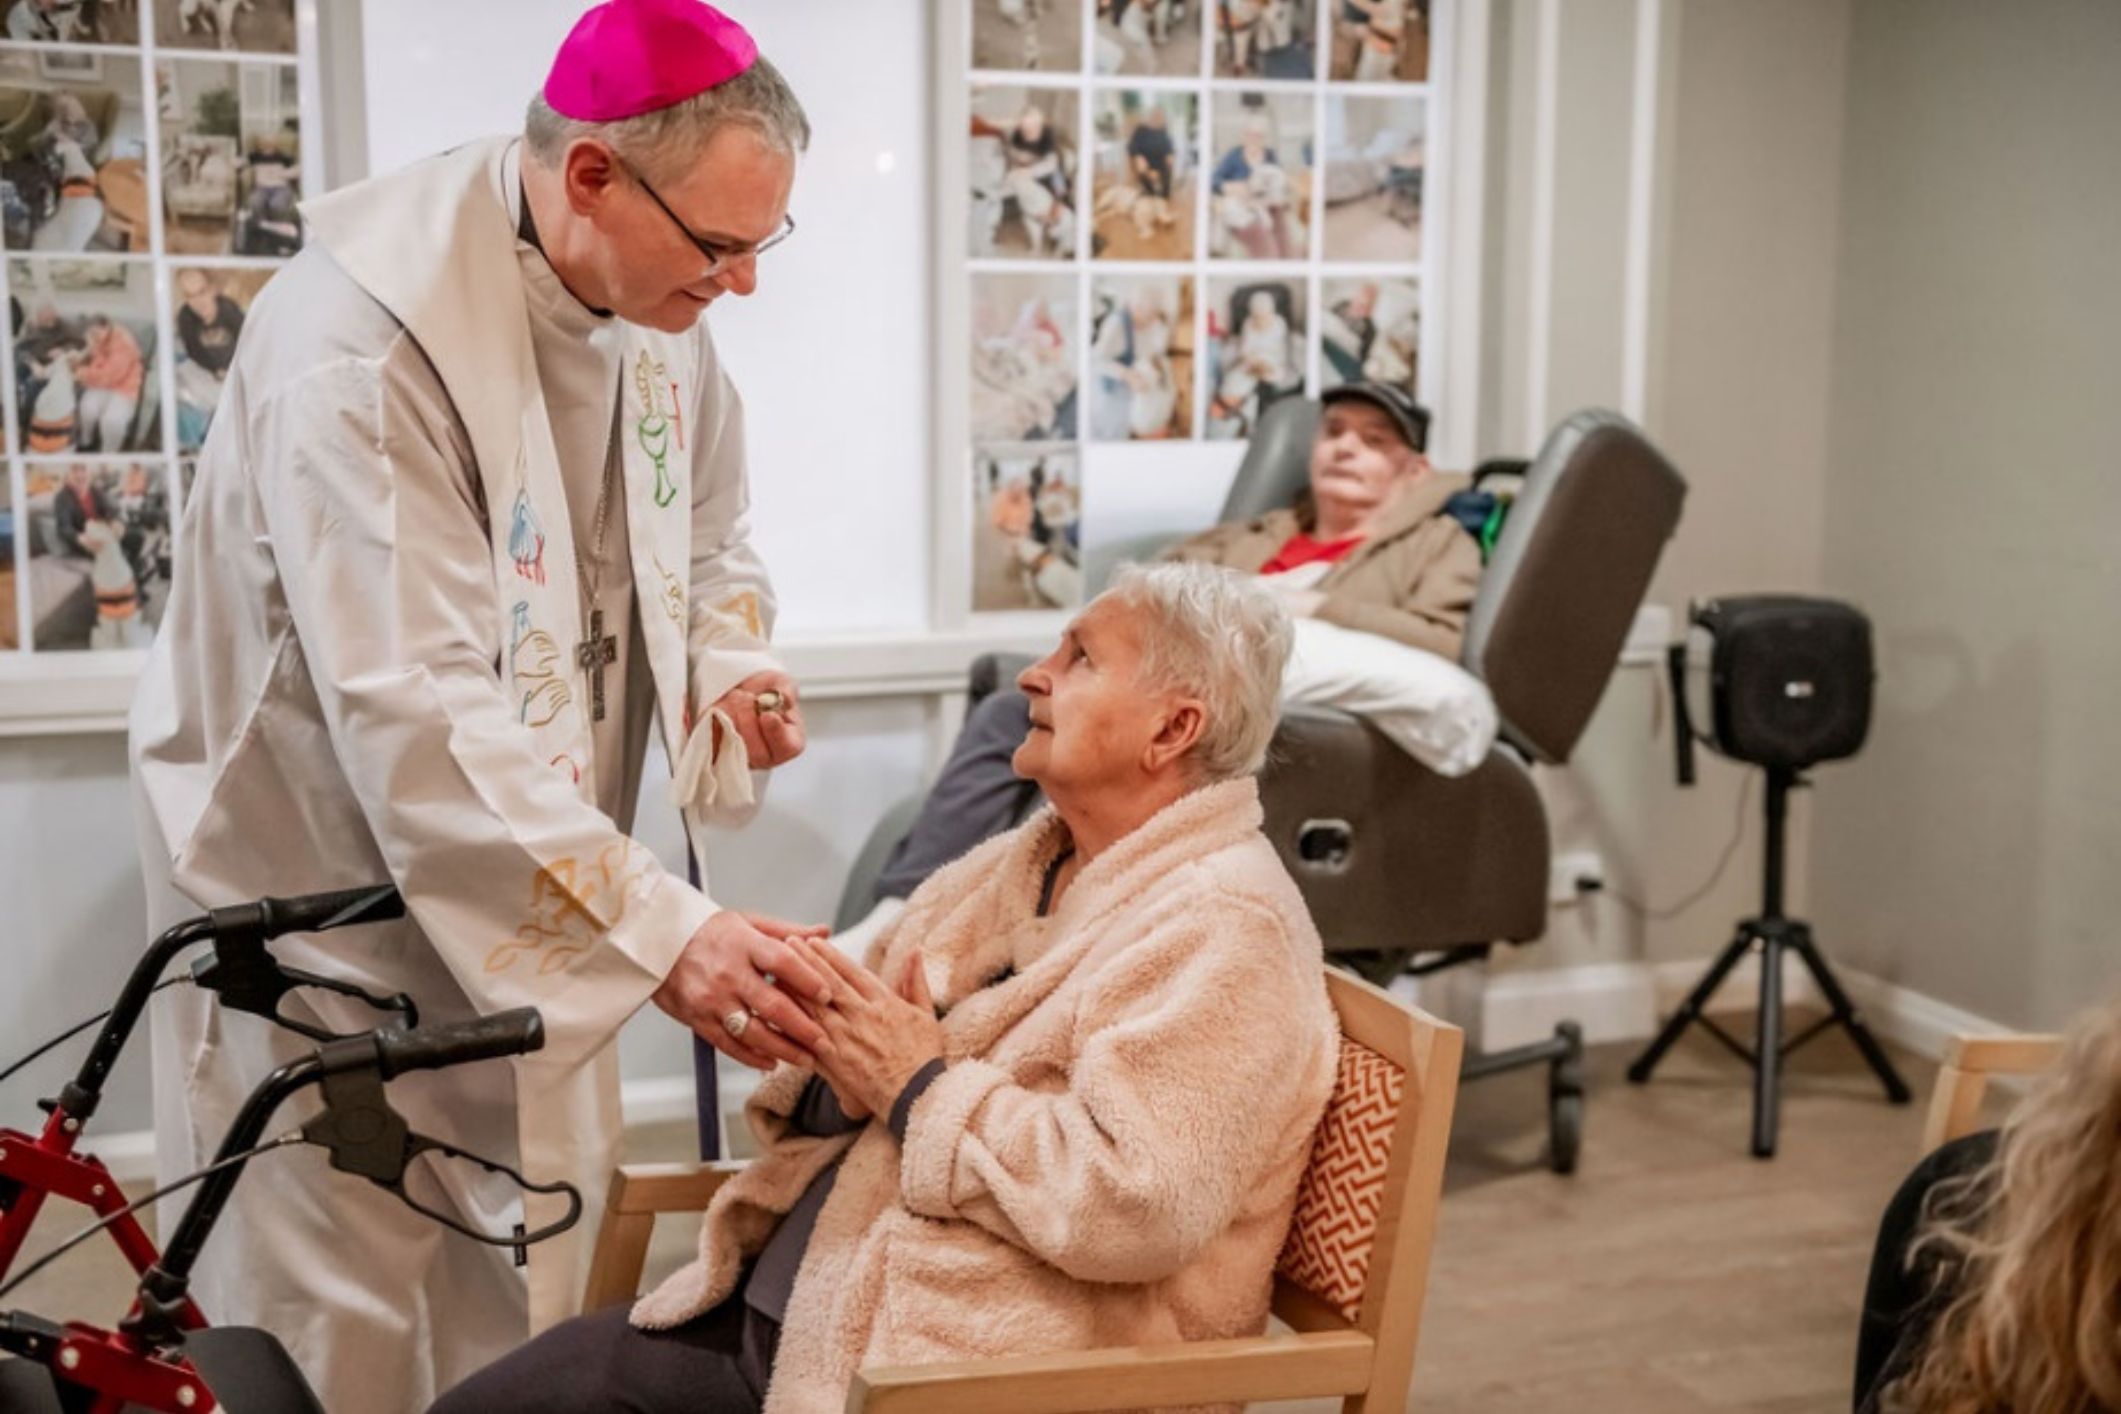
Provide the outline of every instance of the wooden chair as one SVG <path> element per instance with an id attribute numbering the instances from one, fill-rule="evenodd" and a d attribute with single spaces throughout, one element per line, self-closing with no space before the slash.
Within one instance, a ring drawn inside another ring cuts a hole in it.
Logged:
<path id="1" fill-rule="evenodd" d="M 1993 1077 L 2030 1076 L 2045 1070 L 2059 1057 L 2063 1042 L 2061 1036 L 2048 1034 L 1985 1035 L 1960 1035 L 1951 1039 L 1934 1087 L 1922 1137 L 1922 1151 L 1925 1155 L 1947 1142 L 1981 1129 L 1981 1112 L 1989 1082 Z"/>
<path id="2" fill-rule="evenodd" d="M 1344 1414 L 1380 1414 L 1407 1408 L 1463 1045 L 1463 1033 L 1356 979 L 1328 967 L 1328 990 L 1343 1029 L 1339 1075 L 1301 1187 L 1295 1223 L 1278 1266 L 1272 1308 L 1291 1333 L 1176 1345 L 1143 1346 L 950 1363 L 863 1369 L 849 1388 L 848 1414 L 986 1414 L 1002 1410 L 1042 1414 L 1340 1396 Z M 613 1178 L 585 1295 L 588 1309 L 631 1300 L 637 1290 L 656 1214 L 699 1211 L 738 1166 L 644 1165 L 623 1167 Z"/>

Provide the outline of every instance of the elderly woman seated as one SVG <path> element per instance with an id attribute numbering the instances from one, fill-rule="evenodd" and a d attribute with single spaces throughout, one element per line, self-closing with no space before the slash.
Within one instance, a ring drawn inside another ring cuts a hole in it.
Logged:
<path id="1" fill-rule="evenodd" d="M 437 1411 L 838 1411 L 859 1367 L 1249 1335 L 1265 1327 L 1274 1264 L 1335 1070 L 1337 1029 L 1323 988 L 1321 943 L 1294 885 L 1264 836 L 1254 779 L 1277 719 L 1277 687 L 1292 632 L 1275 595 L 1255 581 L 1212 566 L 1170 564 L 1127 571 L 1068 627 L 1058 649 L 1021 675 L 1034 726 L 1014 760 L 1051 802 L 1040 814 L 934 874 L 858 966 L 820 938 L 800 944 L 836 978 L 814 1069 L 783 1066 L 764 1081 L 748 1112 L 765 1153 L 717 1193 L 705 1220 L 698 1259 L 634 1306 L 569 1321 L 442 1397 Z"/>

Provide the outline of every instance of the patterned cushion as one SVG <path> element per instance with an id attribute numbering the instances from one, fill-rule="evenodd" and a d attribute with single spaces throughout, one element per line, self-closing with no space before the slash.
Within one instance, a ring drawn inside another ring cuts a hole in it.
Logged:
<path id="1" fill-rule="evenodd" d="M 1309 1163 L 1300 1186 L 1291 1231 L 1277 1264 L 1278 1272 L 1320 1297 L 1350 1321 L 1356 1321 L 1367 1283 L 1396 1117 L 1406 1083 L 1405 1071 L 1376 1053 L 1343 1036 L 1335 1088 L 1317 1133 Z"/>

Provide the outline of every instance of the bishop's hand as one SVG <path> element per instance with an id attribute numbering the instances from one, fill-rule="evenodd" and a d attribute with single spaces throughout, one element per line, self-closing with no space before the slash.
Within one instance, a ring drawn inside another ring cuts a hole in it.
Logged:
<path id="1" fill-rule="evenodd" d="M 785 764 L 802 754 L 807 741 L 795 681 L 783 671 L 767 670 L 746 678 L 714 702 L 711 708 L 726 713 L 746 747 L 752 767 L 762 769 Z M 718 755 L 722 747 L 719 723 L 714 748 Z"/>
<path id="2" fill-rule="evenodd" d="M 652 1001 L 723 1053 L 745 1065 L 766 1070 L 779 1060 L 808 1067 L 825 1034 L 811 1014 L 829 1005 L 838 981 L 794 945 L 813 930 L 766 917 L 725 909 L 710 916 L 687 945 Z"/>

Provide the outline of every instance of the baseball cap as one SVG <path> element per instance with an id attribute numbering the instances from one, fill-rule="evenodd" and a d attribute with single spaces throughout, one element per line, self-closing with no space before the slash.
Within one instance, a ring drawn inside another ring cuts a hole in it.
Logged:
<path id="1" fill-rule="evenodd" d="M 1329 406 L 1336 402 L 1352 400 L 1363 401 L 1385 412 L 1399 429 L 1410 447 L 1418 451 L 1425 451 L 1431 413 L 1400 387 L 1367 380 L 1359 380 L 1342 384 L 1325 391 L 1320 398 L 1321 406 Z"/>

